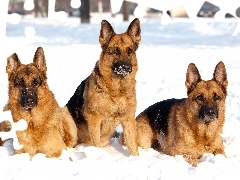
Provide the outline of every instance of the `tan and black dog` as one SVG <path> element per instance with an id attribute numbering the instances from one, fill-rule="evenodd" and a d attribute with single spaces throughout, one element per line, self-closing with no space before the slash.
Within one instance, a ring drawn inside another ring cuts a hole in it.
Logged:
<path id="1" fill-rule="evenodd" d="M 228 84 L 225 66 L 223 62 L 220 62 L 216 65 L 212 80 L 202 80 L 197 68 L 194 63 L 189 64 L 186 76 L 186 80 L 185 84 L 187 89 L 187 93 L 188 97 L 184 99 L 170 99 L 158 102 L 152 105 L 139 114 L 136 119 L 137 123 L 137 127 L 138 145 L 144 148 L 148 148 L 153 147 L 160 151 L 169 155 L 182 155 L 190 163 L 194 166 L 196 166 L 201 156 L 205 153 L 224 154 L 223 140 L 221 136 L 222 130 L 225 120 L 225 101 L 227 93 L 227 86 Z"/>
<path id="2" fill-rule="evenodd" d="M 19 143 L 23 145 L 23 148 L 14 152 L 17 153 L 27 152 L 32 157 L 37 153 L 44 153 L 48 157 L 59 157 L 64 149 L 67 147 L 74 147 L 77 143 L 77 129 L 75 123 L 66 107 L 60 108 L 53 94 L 49 89 L 47 82 L 47 76 L 46 72 L 47 70 L 45 56 L 42 47 L 38 47 L 33 58 L 33 63 L 27 64 L 21 64 L 21 63 L 16 53 L 7 58 L 6 72 L 8 73 L 9 87 L 8 93 L 9 97 L 8 108 L 11 112 L 15 122 L 21 119 L 25 119 L 27 121 L 28 127 L 25 131 L 20 131 L 16 133 L 19 140 Z"/>
<path id="3" fill-rule="evenodd" d="M 122 125 L 127 147 L 132 155 L 138 155 L 138 152 L 136 138 L 136 123 L 135 119 L 136 103 L 136 92 L 135 88 L 136 84 L 135 76 L 138 68 L 138 64 L 136 56 L 136 52 L 141 38 L 140 33 L 140 22 L 136 17 L 130 24 L 126 32 L 121 34 L 116 34 L 108 21 L 104 20 L 101 23 L 101 27 L 99 39 L 102 49 L 100 58 L 96 63 L 95 67 L 90 76 L 87 77 L 77 88 L 74 94 L 68 102 L 66 106 L 67 106 L 77 125 L 78 129 L 78 133 L 79 143 L 85 143 L 100 147 L 106 146 L 114 133 L 116 127 L 120 124 Z"/>

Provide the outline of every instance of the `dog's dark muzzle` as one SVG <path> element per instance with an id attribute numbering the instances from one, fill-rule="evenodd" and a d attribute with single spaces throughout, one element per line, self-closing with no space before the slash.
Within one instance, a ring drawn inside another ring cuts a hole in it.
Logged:
<path id="1" fill-rule="evenodd" d="M 113 72 L 117 75 L 122 76 L 120 77 L 124 77 L 132 72 L 132 67 L 131 63 L 123 61 L 122 61 L 115 63 L 113 66 Z"/>
<path id="2" fill-rule="evenodd" d="M 200 109 L 199 116 L 199 118 L 203 120 L 203 122 L 208 123 L 212 122 L 213 121 L 218 119 L 218 109 L 216 107 L 204 106 Z"/>
<path id="3" fill-rule="evenodd" d="M 27 109 L 31 109 L 37 106 L 37 96 L 36 89 L 32 88 L 23 88 L 21 91 L 20 103 L 21 103 L 22 108 Z"/>

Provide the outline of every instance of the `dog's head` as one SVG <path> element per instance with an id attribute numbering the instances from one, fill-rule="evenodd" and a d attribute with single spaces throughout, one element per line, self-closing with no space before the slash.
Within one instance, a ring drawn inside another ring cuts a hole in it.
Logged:
<path id="1" fill-rule="evenodd" d="M 6 72 L 8 73 L 9 87 L 9 96 L 13 97 L 19 104 L 23 109 L 31 109 L 37 106 L 38 104 L 38 88 L 43 85 L 44 85 L 47 78 L 46 77 L 46 63 L 43 49 L 40 46 L 36 51 L 33 59 L 33 63 L 25 65 L 26 64 L 21 64 L 21 63 L 16 53 L 12 54 L 7 60 Z"/>
<path id="2" fill-rule="evenodd" d="M 100 58 L 98 67 L 99 67 L 101 71 L 107 72 L 111 75 L 122 78 L 132 73 L 136 73 L 137 69 L 137 64 L 136 51 L 140 42 L 141 38 L 140 34 L 141 32 L 139 19 L 135 18 L 130 24 L 126 32 L 121 34 L 116 34 L 113 29 L 111 25 L 108 21 L 104 20 L 101 23 L 101 27 L 99 39 L 102 49 L 101 57 Z M 110 68 L 111 72 L 109 72 Z"/>
<path id="3" fill-rule="evenodd" d="M 187 88 L 188 97 L 190 104 L 188 104 L 192 107 L 188 107 L 191 109 L 192 113 L 197 115 L 199 119 L 205 123 L 209 123 L 213 121 L 218 119 L 218 117 L 224 113 L 225 101 L 227 93 L 227 87 L 228 83 L 227 79 L 227 75 L 224 63 L 220 61 L 216 66 L 213 74 L 213 78 L 210 80 L 205 81 L 201 79 L 201 77 L 197 68 L 195 64 L 191 63 L 189 64 L 186 76 L 186 82 L 185 84 Z"/>

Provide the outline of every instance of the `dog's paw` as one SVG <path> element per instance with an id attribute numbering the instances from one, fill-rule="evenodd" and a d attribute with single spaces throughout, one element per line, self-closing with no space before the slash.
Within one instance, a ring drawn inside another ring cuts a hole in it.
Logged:
<path id="1" fill-rule="evenodd" d="M 199 161 L 200 160 L 192 155 L 187 154 L 183 154 L 183 156 L 186 162 L 190 163 L 193 167 L 196 167 L 198 165 Z"/>

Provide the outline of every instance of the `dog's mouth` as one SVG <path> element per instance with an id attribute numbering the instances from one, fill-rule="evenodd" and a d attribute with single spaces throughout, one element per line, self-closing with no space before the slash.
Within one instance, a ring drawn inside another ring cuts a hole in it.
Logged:
<path id="1" fill-rule="evenodd" d="M 113 66 L 113 70 L 114 74 L 115 74 L 121 77 L 124 77 L 128 75 L 132 72 L 132 67 L 131 63 L 123 61 L 119 61 L 121 62 L 116 62 Z"/>
<path id="2" fill-rule="evenodd" d="M 199 114 L 199 118 L 205 123 L 209 123 L 214 121 L 218 119 L 218 109 L 215 107 L 207 107 L 205 106 L 201 108 Z"/>
<path id="3" fill-rule="evenodd" d="M 21 90 L 20 103 L 22 108 L 28 110 L 33 108 L 37 106 L 38 101 L 37 100 L 37 94 L 35 89 L 33 88 L 25 88 Z"/>

